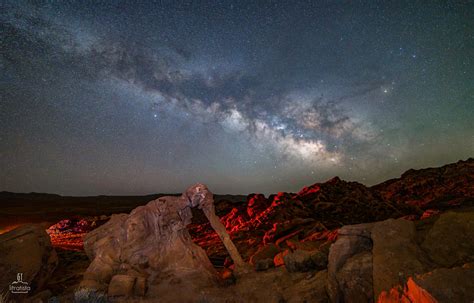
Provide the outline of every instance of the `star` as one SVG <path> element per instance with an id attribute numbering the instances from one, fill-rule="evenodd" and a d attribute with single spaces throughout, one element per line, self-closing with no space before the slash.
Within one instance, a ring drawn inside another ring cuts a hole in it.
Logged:
<path id="1" fill-rule="evenodd" d="M 454 1 L 396 6 L 383 2 L 373 5 L 362 5 L 355 1 L 344 4 L 296 0 L 232 2 L 214 5 L 204 1 L 189 6 L 178 1 L 145 2 L 135 5 L 125 1 L 118 10 L 101 1 L 54 1 L 48 5 L 19 1 L 7 1 L 0 15 L 5 30 L 0 31 L 2 80 L 0 122 L 0 190 L 62 192 L 68 194 L 132 193 L 181 190 L 185 184 L 199 181 L 216 186 L 216 192 L 227 192 L 230 182 L 235 193 L 259 192 L 298 183 L 314 183 L 336 175 L 373 184 L 399 175 L 403 168 L 443 164 L 472 156 L 472 120 L 474 105 L 470 80 L 474 77 L 473 60 L 468 47 L 470 36 L 462 35 L 470 21 L 464 5 Z M 123 170 L 132 173 L 133 182 L 124 181 Z M 103 170 L 115 178 L 99 179 Z M 276 178 L 271 183 L 261 176 L 272 175 Z M 388 157 L 393 152 L 401 166 Z"/>

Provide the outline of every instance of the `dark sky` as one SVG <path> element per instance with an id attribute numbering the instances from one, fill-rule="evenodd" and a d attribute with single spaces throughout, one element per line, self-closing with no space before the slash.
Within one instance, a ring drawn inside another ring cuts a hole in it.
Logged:
<path id="1" fill-rule="evenodd" d="M 43 4 L 1 0 L 0 91 L 0 190 L 23 192 L 49 192 L 73 195 L 111 194 L 141 194 L 159 192 L 180 192 L 191 183 L 202 182 L 218 193 L 295 191 L 303 186 L 335 176 L 369 185 L 397 176 L 407 169 L 441 165 L 474 156 L 474 5 L 472 1 L 361 1 L 209 1 L 161 1 L 154 4 L 139 4 L 121 1 L 83 1 Z"/>

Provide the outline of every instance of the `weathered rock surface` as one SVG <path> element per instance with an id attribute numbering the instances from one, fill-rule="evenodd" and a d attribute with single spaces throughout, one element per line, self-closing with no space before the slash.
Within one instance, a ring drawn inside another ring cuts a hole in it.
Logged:
<path id="1" fill-rule="evenodd" d="M 260 260 L 268 259 L 272 259 L 281 251 L 275 244 L 271 243 L 271 244 L 260 247 L 258 251 L 250 258 L 250 264 L 255 264 Z"/>
<path id="2" fill-rule="evenodd" d="M 473 279 L 474 270 L 473 263 L 463 263 L 474 259 L 474 251 L 471 240 L 473 235 L 472 226 L 474 212 L 448 212 L 426 221 L 417 229 L 412 221 L 401 219 L 390 219 L 379 222 L 344 227 L 340 229 L 337 241 L 331 246 L 329 256 L 327 292 L 332 302 L 401 302 L 405 303 L 416 302 L 471 302 L 474 296 Z M 449 239 L 451 233 L 453 239 Z"/>
<path id="3" fill-rule="evenodd" d="M 22 279 L 23 283 L 27 283 L 31 290 L 27 293 L 31 295 L 44 287 L 57 265 L 58 259 L 55 250 L 52 248 L 50 239 L 48 235 L 42 227 L 38 225 L 24 225 L 4 234 L 0 235 L 0 293 L 6 293 L 10 284 L 20 284 L 17 278 L 17 273 L 22 273 Z M 21 297 L 13 294 L 12 294 L 12 299 Z"/>
<path id="4" fill-rule="evenodd" d="M 210 220 L 210 224 L 215 228 L 234 261 L 237 271 L 243 262 L 224 228 L 216 216 L 214 210 L 212 193 L 203 185 L 198 184 L 188 189 L 181 197 L 162 197 L 147 204 L 134 209 L 129 215 L 113 215 L 110 221 L 88 234 L 84 242 L 85 250 L 93 261 L 84 275 L 81 287 L 98 290 L 107 291 L 110 297 L 123 297 L 142 296 L 149 291 L 149 295 L 157 295 L 164 296 L 182 291 L 181 299 L 185 301 L 204 288 L 214 285 L 217 280 L 217 274 L 204 250 L 193 242 L 186 228 L 191 222 L 191 207 L 199 206 Z"/>
<path id="5" fill-rule="evenodd" d="M 313 275 L 307 276 L 299 281 L 298 281 L 285 289 L 284 296 L 285 302 L 292 303 L 310 302 L 313 303 L 324 303 L 329 302 L 325 288 L 327 281 L 327 271 L 323 270 L 318 272 Z"/>
<path id="6" fill-rule="evenodd" d="M 108 297 L 122 296 L 129 297 L 134 295 L 134 288 L 136 279 L 137 278 L 132 276 L 126 275 L 117 275 L 113 276 L 109 284 L 108 289 Z"/>
<path id="7" fill-rule="evenodd" d="M 429 168 L 417 170 L 411 169 L 404 173 L 400 178 L 389 180 L 370 188 L 379 193 L 385 200 L 414 205 L 424 208 L 432 208 L 445 210 L 454 206 L 470 206 L 474 205 L 474 159 L 470 158 L 464 161 L 460 161 L 440 167 L 434 168 Z"/>
<path id="8" fill-rule="evenodd" d="M 474 263 L 469 263 L 460 267 L 448 268 L 442 268 L 436 269 L 430 272 L 415 276 L 414 281 L 421 287 L 430 293 L 439 303 L 460 302 L 474 302 Z"/>
<path id="9" fill-rule="evenodd" d="M 129 216 L 126 214 L 115 214 L 110 217 L 108 222 L 99 228 L 95 229 L 88 233 L 86 237 L 84 237 L 84 250 L 90 259 L 95 259 L 95 252 L 99 250 L 100 247 L 104 245 L 106 241 L 108 241 L 110 235 L 112 235 L 115 231 L 115 227 L 123 225 Z"/>
<path id="10" fill-rule="evenodd" d="M 380 294 L 378 298 L 377 303 L 411 303 L 415 302 L 430 303 L 438 303 L 438 301 L 427 291 L 421 287 L 410 277 L 407 282 L 403 287 L 399 285 L 399 286 L 393 288 L 389 291 L 384 291 Z"/>
<path id="11" fill-rule="evenodd" d="M 410 277 L 405 285 L 399 285 L 393 288 L 389 291 L 382 292 L 378 299 L 378 303 L 395 302 L 408 303 L 415 302 L 438 303 L 464 302 L 468 303 L 474 301 L 474 285 L 472 282 L 474 278 L 474 263 L 468 263 L 461 267 L 447 268 L 441 268 L 425 273 Z"/>
<path id="12" fill-rule="evenodd" d="M 373 274 L 374 294 L 376 298 L 384 290 L 390 289 L 404 281 L 415 274 L 422 273 L 427 269 L 423 263 L 424 257 L 422 252 L 415 240 L 415 227 L 413 222 L 402 219 L 391 219 L 374 224 L 371 235 L 373 246 L 372 252 L 373 256 Z"/>
<path id="13" fill-rule="evenodd" d="M 441 215 L 428 232 L 421 246 L 431 260 L 440 266 L 445 267 L 451 267 L 474 261 L 474 212 L 448 212 Z"/>
<path id="14" fill-rule="evenodd" d="M 328 258 L 328 278 L 327 291 L 331 302 L 339 302 L 343 299 L 345 290 L 342 285 L 345 281 L 338 281 L 338 274 L 341 269 L 350 258 L 362 252 L 370 252 L 372 247 L 372 241 L 370 236 L 373 225 L 372 223 L 368 224 L 362 224 L 342 227 L 339 231 L 339 235 L 337 241 L 331 245 Z"/>
<path id="15" fill-rule="evenodd" d="M 341 269 L 336 273 L 336 277 L 339 288 L 342 292 L 342 298 L 343 302 L 373 302 L 373 292 L 372 269 L 373 271 L 372 262 L 372 254 L 367 251 L 356 254 L 348 259 L 347 259 Z"/>
<path id="16" fill-rule="evenodd" d="M 256 303 L 261 302 L 278 303 L 282 302 L 295 303 L 307 302 L 316 303 L 324 303 L 328 302 L 328 298 L 325 289 L 327 278 L 327 271 L 325 270 L 310 274 L 306 273 L 288 273 L 284 268 L 274 268 L 267 271 L 261 272 L 257 274 L 248 275 L 241 279 L 234 285 L 223 290 L 221 289 L 207 297 L 207 302 L 247 303 L 248 302 Z"/>
<path id="17" fill-rule="evenodd" d="M 273 267 L 274 267 L 274 261 L 272 258 L 268 258 L 266 259 L 261 259 L 257 261 L 256 260 L 255 266 L 255 270 L 260 271 L 268 270 L 269 269 Z"/>
<path id="18" fill-rule="evenodd" d="M 289 272 L 303 272 L 326 269 L 328 260 L 327 254 L 318 250 L 314 251 L 298 250 L 300 249 L 294 251 L 283 257 L 286 268 Z"/>

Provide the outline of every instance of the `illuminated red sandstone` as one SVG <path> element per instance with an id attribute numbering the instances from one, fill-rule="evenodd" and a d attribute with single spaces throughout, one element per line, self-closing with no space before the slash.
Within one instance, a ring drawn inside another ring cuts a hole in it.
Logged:
<path id="1" fill-rule="evenodd" d="M 276 267 L 281 266 L 285 264 L 284 261 L 284 257 L 289 254 L 289 250 L 285 250 L 277 254 L 274 258 L 274 266 Z"/>
<path id="2" fill-rule="evenodd" d="M 84 219 L 66 219 L 58 222 L 50 227 L 46 230 L 49 235 L 51 239 L 52 245 L 57 248 L 78 251 L 83 250 L 83 237 L 90 231 L 95 227 L 95 223 Z"/>
<path id="3" fill-rule="evenodd" d="M 308 187 L 304 187 L 300 192 L 298 192 L 297 196 L 300 197 L 306 196 L 312 194 L 314 194 L 320 191 L 320 187 L 318 185 L 314 184 L 314 185 Z"/>
<path id="4" fill-rule="evenodd" d="M 440 213 L 440 211 L 438 210 L 433 209 L 429 209 L 425 211 L 422 215 L 420 219 L 423 220 L 431 217 L 436 215 Z"/>
<path id="5" fill-rule="evenodd" d="M 385 291 L 381 293 L 377 301 L 379 303 L 411 303 L 415 302 L 420 303 L 439 303 L 436 299 L 431 296 L 431 294 L 421 287 L 410 277 L 407 282 L 405 286 L 402 291 L 400 286 L 392 288 L 389 292 Z"/>

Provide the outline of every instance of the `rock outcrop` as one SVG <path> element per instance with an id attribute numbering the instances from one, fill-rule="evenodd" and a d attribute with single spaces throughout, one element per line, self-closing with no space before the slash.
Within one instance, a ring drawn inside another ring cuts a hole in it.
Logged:
<path id="1" fill-rule="evenodd" d="M 426 253 L 429 258 L 435 263 L 445 267 L 459 266 L 466 263 L 474 262 L 474 212 L 448 212 L 440 216 L 440 217 L 434 224 L 425 237 L 421 247 Z"/>
<path id="2" fill-rule="evenodd" d="M 344 227 L 340 229 L 337 241 L 331 245 L 329 256 L 327 291 L 331 302 L 453 302 L 472 302 L 474 298 L 474 289 L 472 285 L 474 270 L 472 261 L 474 256 L 472 245 L 474 233 L 472 228 L 474 212 L 447 212 L 418 227 L 414 222 L 403 219 L 390 219 L 379 222 Z M 449 233 L 455 239 L 449 239 Z"/>
<path id="3" fill-rule="evenodd" d="M 221 219 L 227 230 L 234 238 L 237 245 L 245 258 L 250 258 L 260 247 L 273 243 L 283 249 L 288 248 L 289 242 L 298 243 L 310 241 L 333 241 L 335 233 L 330 233 L 342 226 L 364 222 L 370 222 L 416 214 L 417 219 L 423 212 L 409 205 L 386 201 L 376 192 L 358 182 L 346 182 L 336 177 L 326 182 L 313 184 L 294 194 L 281 192 L 276 195 L 271 195 L 267 198 L 260 194 L 253 194 L 249 196 L 247 204 L 233 205 Z M 207 253 L 212 256 L 226 256 L 225 248 L 218 243 L 218 238 L 214 236 L 210 225 L 200 224 L 191 227 L 190 231 L 192 236 L 199 245 L 206 249 Z"/>
<path id="4" fill-rule="evenodd" d="M 371 272 L 372 268 L 372 262 L 368 263 L 366 259 L 371 259 L 371 251 L 372 247 L 371 232 L 374 224 L 370 223 L 342 227 L 339 231 L 337 241 L 331 245 L 329 253 L 328 276 L 327 291 L 331 302 L 343 302 L 344 299 L 351 295 L 346 287 L 349 284 L 353 284 L 350 279 L 359 279 L 358 283 L 363 287 L 368 283 L 372 284 L 372 276 Z M 354 267 L 353 264 L 359 264 L 360 268 L 358 270 L 364 275 L 358 276 L 347 276 L 347 273 L 352 273 Z M 366 302 L 371 302 L 374 298 L 370 288 L 368 292 L 363 295 Z M 359 299 L 362 295 L 360 290 L 356 290 Z"/>
<path id="5" fill-rule="evenodd" d="M 286 269 L 290 272 L 305 272 L 309 271 L 322 270 L 326 268 L 328 260 L 327 258 L 327 254 L 323 252 L 318 250 L 314 251 L 309 251 L 297 249 L 283 257 L 284 262 Z"/>
<path id="6" fill-rule="evenodd" d="M 113 216 L 110 221 L 87 235 L 84 242 L 86 252 L 93 261 L 84 275 L 81 287 L 89 289 L 107 291 L 110 297 L 133 297 L 142 296 L 148 293 L 163 296 L 181 291 L 183 296 L 191 297 L 206 287 L 214 285 L 217 279 L 217 274 L 204 250 L 193 242 L 186 228 L 191 222 L 192 215 L 191 207 L 199 207 L 203 210 L 211 225 L 217 232 L 234 261 L 236 271 L 245 266 L 230 238 L 214 212 L 213 197 L 211 192 L 202 184 L 198 184 L 188 189 L 181 197 L 162 197 L 134 210 L 128 215 L 124 214 Z"/>
<path id="7" fill-rule="evenodd" d="M 429 168 L 417 170 L 411 169 L 402 174 L 400 178 L 389 180 L 374 186 L 370 189 L 380 194 L 387 201 L 396 202 L 400 204 L 409 204 L 418 206 L 422 208 L 432 208 L 445 210 L 457 206 L 474 206 L 474 158 L 470 158 L 466 160 L 435 168 Z"/>
<path id="8" fill-rule="evenodd" d="M 49 236 L 41 226 L 37 225 L 24 225 L 0 236 L 0 294 L 10 293 L 9 285 L 29 287 L 23 294 L 11 294 L 11 299 L 20 301 L 25 297 L 43 289 L 56 267 L 58 260 L 55 250 L 52 248 Z"/>
<path id="9" fill-rule="evenodd" d="M 474 263 L 468 263 L 462 266 L 450 268 L 439 268 L 427 273 L 416 275 L 413 279 L 418 285 L 429 293 L 439 302 L 472 302 L 474 299 Z"/>
<path id="10" fill-rule="evenodd" d="M 372 252 L 373 258 L 373 273 L 374 295 L 377 298 L 383 290 L 391 289 L 394 286 L 416 274 L 425 272 L 428 268 L 424 265 L 425 257 L 415 240 L 415 227 L 413 222 L 401 219 L 396 220 L 390 219 L 385 221 L 376 223 L 373 228 L 371 233 L 371 237 L 373 244 Z"/>

